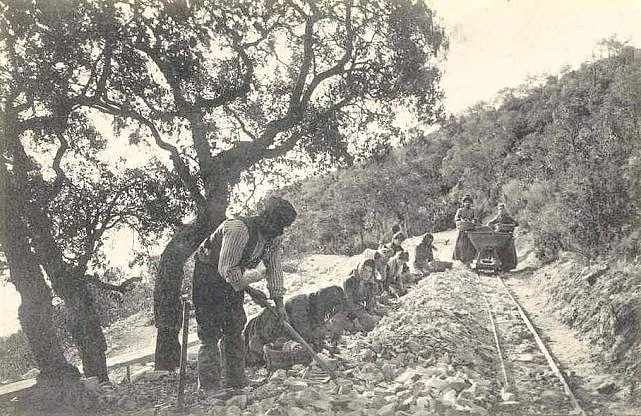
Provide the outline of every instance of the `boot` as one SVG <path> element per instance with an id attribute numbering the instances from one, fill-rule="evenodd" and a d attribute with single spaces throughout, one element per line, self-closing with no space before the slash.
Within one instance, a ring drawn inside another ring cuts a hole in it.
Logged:
<path id="1" fill-rule="evenodd" d="M 198 379 L 198 388 L 205 390 L 216 390 L 221 388 L 221 378 L 220 351 L 217 343 L 201 343 L 198 353 L 198 361 L 197 365 Z"/>

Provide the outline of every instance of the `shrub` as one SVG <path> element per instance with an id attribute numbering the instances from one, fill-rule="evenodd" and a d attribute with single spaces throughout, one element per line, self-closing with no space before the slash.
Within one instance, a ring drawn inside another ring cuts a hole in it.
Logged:
<path id="1" fill-rule="evenodd" d="M 18 332 L 5 338 L 0 338 L 0 382 L 8 382 L 18 380 L 22 374 L 37 366 L 34 358 L 30 350 L 26 336 L 20 329 Z"/>

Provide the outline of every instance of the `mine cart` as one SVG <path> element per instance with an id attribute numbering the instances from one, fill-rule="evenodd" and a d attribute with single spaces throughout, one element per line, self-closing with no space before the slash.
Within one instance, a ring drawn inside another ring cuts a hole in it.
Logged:
<path id="1" fill-rule="evenodd" d="M 472 268 L 478 273 L 489 273 L 494 274 L 504 270 L 504 266 L 501 260 L 500 252 L 507 249 L 510 244 L 513 244 L 512 233 L 504 231 L 468 231 L 467 234 L 477 253 L 476 259 L 472 263 Z"/>

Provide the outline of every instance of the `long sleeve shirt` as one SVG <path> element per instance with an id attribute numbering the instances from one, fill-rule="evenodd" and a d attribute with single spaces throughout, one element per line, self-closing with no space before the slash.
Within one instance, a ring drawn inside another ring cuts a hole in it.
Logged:
<path id="1" fill-rule="evenodd" d="M 248 258 L 242 259 L 250 238 L 249 231 L 246 224 L 242 220 L 236 219 L 227 219 L 219 226 L 209 238 L 212 242 L 219 234 L 222 238 L 217 267 L 219 274 L 234 287 L 242 280 L 245 270 L 244 265 L 256 265 L 261 259 L 266 268 L 266 277 L 268 289 L 272 298 L 281 297 L 285 294 L 281 261 L 279 252 L 281 239 L 277 238 L 269 242 L 258 232 L 256 243 Z M 210 248 L 206 248 L 207 239 L 198 250 L 199 260 L 212 264 L 213 259 L 211 251 L 214 244 L 209 244 Z"/>
<path id="2" fill-rule="evenodd" d="M 508 224 L 517 226 L 519 225 L 517 221 L 507 213 L 502 213 L 504 214 L 498 214 L 488 223 L 489 225 L 500 224 Z"/>
<path id="3" fill-rule="evenodd" d="M 457 211 L 454 218 L 455 222 L 463 221 L 472 222 L 478 222 L 477 216 L 475 210 L 472 208 L 460 207 Z"/>

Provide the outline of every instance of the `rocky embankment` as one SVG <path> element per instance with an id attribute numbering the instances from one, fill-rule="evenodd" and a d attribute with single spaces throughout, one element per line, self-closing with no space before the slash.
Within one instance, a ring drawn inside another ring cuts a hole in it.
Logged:
<path id="1" fill-rule="evenodd" d="M 553 311 L 562 323 L 573 328 L 580 338 L 588 345 L 596 361 L 618 377 L 609 377 L 605 383 L 612 392 L 618 392 L 624 401 L 638 402 L 641 398 L 641 269 L 638 265 L 620 264 L 596 263 L 589 267 L 584 266 L 580 260 L 573 255 L 565 254 L 559 261 L 532 272 L 531 283 L 547 294 L 547 307 Z"/>

